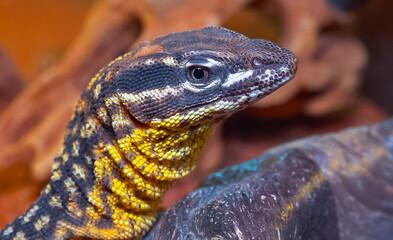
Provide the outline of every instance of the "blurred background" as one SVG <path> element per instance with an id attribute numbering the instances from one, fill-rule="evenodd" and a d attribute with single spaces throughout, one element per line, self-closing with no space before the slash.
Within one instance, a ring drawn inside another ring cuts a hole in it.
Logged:
<path id="1" fill-rule="evenodd" d="M 168 207 L 185 194 L 193 190 L 207 175 L 224 167 L 242 162 L 257 157 L 267 149 L 298 138 L 337 131 L 350 127 L 375 123 L 388 118 L 393 112 L 393 13 L 393 1 L 382 0 L 172 0 L 13 0 L 0 0 L 0 213 L 0 229 L 24 211 L 38 196 L 41 189 L 48 181 L 52 162 L 61 146 L 66 127 L 78 98 L 90 79 L 98 70 L 112 59 L 130 50 L 139 43 L 173 32 L 203 28 L 207 26 L 224 26 L 255 38 L 263 38 L 279 43 L 294 52 L 300 60 L 298 73 L 294 80 L 270 96 L 229 119 L 214 130 L 196 170 L 170 190 L 164 199 L 163 206 Z"/>

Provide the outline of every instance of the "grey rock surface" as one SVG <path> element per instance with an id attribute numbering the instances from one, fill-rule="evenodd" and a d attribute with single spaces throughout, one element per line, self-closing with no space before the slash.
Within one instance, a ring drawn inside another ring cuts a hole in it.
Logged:
<path id="1" fill-rule="evenodd" d="M 202 183 L 200 188 L 185 196 L 173 206 L 162 213 L 157 223 L 144 239 L 280 239 L 369 239 L 380 240 L 393 239 L 393 118 L 382 123 L 370 126 L 349 129 L 338 133 L 312 137 L 296 141 L 277 147 L 250 161 L 224 169 L 211 175 Z"/>

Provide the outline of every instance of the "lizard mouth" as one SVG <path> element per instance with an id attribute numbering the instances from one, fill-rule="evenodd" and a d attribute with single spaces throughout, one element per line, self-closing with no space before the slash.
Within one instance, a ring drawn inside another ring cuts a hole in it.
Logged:
<path id="1" fill-rule="evenodd" d="M 208 108 L 221 101 L 223 105 L 226 104 L 231 104 L 235 107 L 231 108 L 223 108 L 216 111 L 216 116 L 228 117 L 231 113 L 245 108 L 251 104 L 259 100 L 273 92 L 278 89 L 292 79 L 295 76 L 293 75 L 281 79 L 272 81 L 272 83 L 267 85 L 259 85 L 261 84 L 254 85 L 240 91 L 242 92 L 223 95 L 203 103 L 198 104 L 185 108 L 180 112 L 185 115 L 187 112 L 193 109 L 198 109 L 203 107 Z"/>
<path id="2" fill-rule="evenodd" d="M 235 92 L 231 92 L 221 97 L 220 99 L 224 99 L 235 98 L 231 101 L 241 100 L 243 96 L 247 98 L 244 104 L 249 104 L 252 102 L 259 100 L 265 96 L 268 95 L 281 87 L 291 80 L 296 74 L 296 66 L 292 68 L 286 67 L 276 73 L 282 76 L 279 78 L 270 76 L 270 70 L 268 75 L 265 70 L 257 70 L 253 73 L 251 77 L 246 78 L 238 82 L 239 89 Z"/>

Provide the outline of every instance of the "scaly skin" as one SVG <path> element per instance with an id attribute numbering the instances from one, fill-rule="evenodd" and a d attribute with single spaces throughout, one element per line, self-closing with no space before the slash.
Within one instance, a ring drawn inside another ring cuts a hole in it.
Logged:
<path id="1" fill-rule="evenodd" d="M 158 211 L 157 207 L 167 189 L 178 179 L 186 175 L 195 168 L 200 153 L 214 124 L 269 94 L 293 78 L 296 72 L 296 57 L 289 51 L 269 41 L 250 38 L 224 28 L 208 28 L 200 30 L 171 34 L 142 45 L 135 50 L 120 57 L 108 64 L 92 79 L 77 105 L 75 113 L 69 124 L 63 147 L 54 163 L 49 184 L 43 190 L 41 196 L 27 212 L 5 227 L 0 235 L 0 239 L 67 239 L 77 237 L 100 239 L 140 239 L 153 224 Z"/>

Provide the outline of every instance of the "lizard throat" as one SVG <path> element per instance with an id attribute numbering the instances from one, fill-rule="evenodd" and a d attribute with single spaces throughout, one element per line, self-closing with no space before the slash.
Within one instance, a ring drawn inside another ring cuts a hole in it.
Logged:
<path id="1" fill-rule="evenodd" d="M 118 105 L 116 117 L 111 118 L 113 131 L 108 131 L 108 122 L 104 122 L 83 111 L 77 111 L 68 128 L 68 133 L 65 139 L 65 144 L 54 163 L 50 182 L 47 186 L 41 199 L 42 203 L 41 209 L 45 209 L 44 205 L 60 207 L 58 216 L 49 216 L 53 221 L 54 237 L 60 239 L 78 236 L 96 239 L 133 239 L 146 233 L 155 221 L 158 211 L 158 206 L 167 190 L 178 179 L 190 173 L 196 166 L 199 156 L 211 130 L 212 123 L 174 130 L 161 127 L 148 127 L 137 122 L 126 113 L 122 107 Z M 60 201 L 64 204 L 65 211 L 61 208 Z M 67 193 L 62 196 L 58 193 Z M 122 118 L 122 124 L 118 123 Z"/>
<path id="2" fill-rule="evenodd" d="M 163 128 L 144 127 L 137 127 L 138 123 L 132 126 L 128 123 L 129 134 L 123 134 L 103 144 L 98 144 L 91 153 L 93 157 L 95 181 L 87 195 L 89 204 L 85 210 L 92 225 L 96 218 L 102 221 L 102 216 L 111 216 L 107 223 L 115 226 L 110 229 L 118 229 L 120 235 L 112 235 L 116 238 L 128 238 L 143 233 L 148 230 L 155 220 L 159 204 L 168 188 L 178 179 L 187 175 L 195 168 L 198 158 L 211 130 L 211 125 L 201 125 L 191 128 L 177 129 L 176 131 Z M 97 230 L 93 237 L 97 237 Z M 120 132 L 119 128 L 114 130 Z"/>

